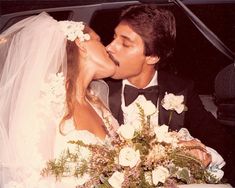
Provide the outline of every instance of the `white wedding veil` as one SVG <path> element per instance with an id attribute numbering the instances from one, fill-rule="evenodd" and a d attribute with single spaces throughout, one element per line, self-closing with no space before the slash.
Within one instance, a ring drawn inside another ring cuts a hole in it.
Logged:
<path id="1" fill-rule="evenodd" d="M 46 80 L 50 74 L 55 74 L 62 71 L 66 76 L 66 37 L 59 27 L 58 22 L 46 13 L 41 14 L 27 18 L 15 24 L 0 35 L 0 187 L 3 188 L 10 180 L 21 181 L 30 174 L 27 170 L 37 168 L 42 164 L 38 164 L 53 158 L 53 150 L 55 133 L 55 129 L 58 125 L 53 124 L 53 117 L 49 118 L 46 123 L 36 117 L 42 116 L 37 108 L 37 100 L 40 96 L 40 85 Z"/>

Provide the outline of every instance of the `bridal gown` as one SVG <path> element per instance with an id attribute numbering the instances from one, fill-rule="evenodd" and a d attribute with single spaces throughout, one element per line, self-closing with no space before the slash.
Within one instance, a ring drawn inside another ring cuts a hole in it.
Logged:
<path id="1" fill-rule="evenodd" d="M 18 134 L 12 136 L 14 140 L 14 149 L 15 147 L 14 155 L 18 159 L 16 164 L 12 164 L 11 161 L 7 163 L 2 163 L 0 167 L 0 176 L 1 180 L 0 182 L 1 188 L 70 188 L 75 187 L 73 180 L 65 177 L 65 181 L 57 182 L 54 177 L 42 177 L 41 173 L 42 169 L 46 166 L 46 162 L 60 156 L 61 153 L 69 147 L 68 140 L 80 140 L 92 144 L 101 144 L 106 141 L 99 138 L 87 130 L 76 130 L 72 119 L 65 121 L 63 135 L 59 131 L 59 124 L 66 110 L 64 79 L 63 74 L 57 74 L 51 76 L 47 81 L 40 86 L 40 95 L 32 99 L 31 99 L 27 107 L 28 111 L 21 110 L 20 122 L 15 122 L 22 125 L 14 131 Z M 103 112 L 94 105 L 90 104 L 103 121 L 104 125 L 108 132 L 107 139 L 111 137 L 115 134 L 115 131 L 118 127 L 118 123 L 107 109 L 103 109 Z M 92 88 L 92 92 L 97 96 L 104 99 L 107 94 L 106 90 L 103 85 L 96 82 Z M 97 92 L 103 93 L 104 90 L 105 94 L 101 95 Z M 106 105 L 107 101 L 103 100 Z M 78 179 L 76 183 L 79 184 Z"/>

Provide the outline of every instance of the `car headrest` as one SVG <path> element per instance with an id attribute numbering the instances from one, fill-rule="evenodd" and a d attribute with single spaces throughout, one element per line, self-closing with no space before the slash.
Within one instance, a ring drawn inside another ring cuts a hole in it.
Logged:
<path id="1" fill-rule="evenodd" d="M 220 100 L 221 99 L 235 99 L 235 65 L 234 63 L 227 66 L 218 73 L 215 79 L 215 92 L 216 98 Z"/>

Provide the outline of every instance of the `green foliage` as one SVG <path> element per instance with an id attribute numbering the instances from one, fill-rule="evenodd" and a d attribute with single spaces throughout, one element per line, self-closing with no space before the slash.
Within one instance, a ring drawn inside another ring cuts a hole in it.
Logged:
<path id="1" fill-rule="evenodd" d="M 190 182 L 190 172 L 187 168 L 183 168 L 179 170 L 178 170 L 176 174 L 178 179 L 179 179 L 189 184 Z"/>
<path id="2" fill-rule="evenodd" d="M 218 180 L 210 173 L 207 170 L 203 165 L 201 162 L 201 161 L 187 153 L 182 149 L 178 149 L 173 150 L 169 155 L 172 161 L 176 167 L 179 167 L 178 171 L 177 168 L 174 168 L 174 174 L 175 172 L 177 178 L 182 181 L 188 184 L 193 183 L 218 183 Z"/>

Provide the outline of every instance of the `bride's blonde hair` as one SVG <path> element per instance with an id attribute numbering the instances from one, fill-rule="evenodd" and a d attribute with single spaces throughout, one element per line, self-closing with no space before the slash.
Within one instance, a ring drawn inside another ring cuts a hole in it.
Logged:
<path id="1" fill-rule="evenodd" d="M 59 125 L 59 129 L 61 134 L 64 134 L 62 130 L 63 130 L 63 126 L 66 120 L 70 119 L 75 115 L 75 111 L 76 97 L 76 84 L 78 76 L 78 60 L 79 52 L 78 47 L 74 41 L 73 42 L 68 40 L 67 43 L 66 49 L 67 53 L 67 73 L 65 86 L 66 92 L 66 98 L 67 110 Z M 88 87 L 86 94 L 86 98 L 99 109 L 102 113 L 103 116 L 104 112 L 104 109 L 108 110 L 107 108 L 101 100 L 96 96 L 92 94 L 90 87 Z"/>

